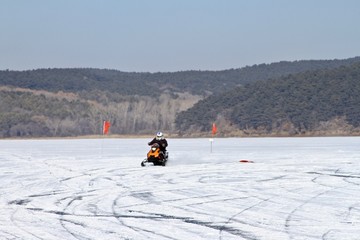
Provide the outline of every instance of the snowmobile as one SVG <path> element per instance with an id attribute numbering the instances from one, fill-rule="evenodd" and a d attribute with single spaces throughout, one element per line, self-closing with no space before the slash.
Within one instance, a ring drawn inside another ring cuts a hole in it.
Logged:
<path id="1" fill-rule="evenodd" d="M 164 154 L 161 150 L 160 152 L 160 147 L 158 143 L 154 143 L 151 147 L 151 148 L 147 154 L 147 158 L 142 161 L 141 164 L 143 167 L 147 165 L 147 163 L 153 163 L 153 165 L 165 166 L 168 159 L 168 152 L 167 152 Z"/>

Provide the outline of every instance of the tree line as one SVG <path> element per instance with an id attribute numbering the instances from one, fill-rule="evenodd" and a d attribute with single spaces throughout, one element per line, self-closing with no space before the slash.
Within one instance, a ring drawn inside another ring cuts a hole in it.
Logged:
<path id="1" fill-rule="evenodd" d="M 235 87 L 260 80 L 264 80 L 302 72 L 323 69 L 330 69 L 342 66 L 347 66 L 360 61 L 360 56 L 342 60 L 308 60 L 288 62 L 284 61 L 275 63 L 254 65 L 236 69 L 231 69 L 220 71 L 190 71 L 150 73 L 124 72 L 116 70 L 106 69 L 81 68 L 49 69 L 40 69 L 24 71 L 9 71 L 11 70 L 0 71 L 0 86 L 4 85 L 31 89 L 36 90 L 43 90 L 55 92 L 61 91 L 68 92 L 87 92 L 97 90 L 124 95 L 154 96 L 159 95 L 159 92 L 188 92 L 195 95 L 200 95 L 207 96 L 214 93 L 219 93 L 233 89 Z"/>
<path id="2" fill-rule="evenodd" d="M 225 119 L 225 124 L 234 126 L 244 134 L 251 133 L 271 134 L 283 132 L 289 135 L 299 135 L 318 131 L 323 128 L 325 123 L 342 119 L 341 127 L 347 127 L 348 131 L 360 127 L 360 63 L 349 66 L 344 66 L 334 69 L 310 71 L 293 75 L 294 74 L 267 81 L 257 81 L 218 95 L 214 95 L 199 102 L 189 109 L 179 114 L 176 120 L 177 128 L 184 132 L 190 129 L 200 131 L 207 131 L 212 122 Z"/>

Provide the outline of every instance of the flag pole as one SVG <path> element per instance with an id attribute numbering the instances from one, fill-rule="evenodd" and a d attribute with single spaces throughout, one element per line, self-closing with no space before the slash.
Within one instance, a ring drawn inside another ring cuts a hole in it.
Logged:
<path id="1" fill-rule="evenodd" d="M 104 158 L 103 157 L 103 148 L 104 134 L 105 121 L 103 120 L 102 124 L 101 133 L 101 140 L 100 155 L 100 159 Z"/>
<path id="2" fill-rule="evenodd" d="M 101 149 L 101 159 L 103 155 L 103 146 L 104 136 L 108 134 L 110 129 L 110 127 L 111 125 L 109 120 L 105 120 L 103 121 L 102 130 L 102 134 Z"/>
<path id="3" fill-rule="evenodd" d="M 212 126 L 212 136 L 214 137 L 217 132 L 217 128 L 215 123 L 213 123 Z M 210 153 L 212 153 L 212 147 L 214 139 L 212 138 L 209 139 L 210 143 Z"/>

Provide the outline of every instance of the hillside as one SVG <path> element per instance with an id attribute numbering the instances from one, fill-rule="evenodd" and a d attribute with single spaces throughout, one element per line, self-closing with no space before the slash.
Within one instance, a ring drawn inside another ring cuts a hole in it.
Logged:
<path id="1" fill-rule="evenodd" d="M 159 129 L 172 134 L 185 134 L 190 128 L 199 133 L 205 131 L 207 124 L 220 116 L 212 113 L 213 103 L 208 110 L 206 103 L 213 101 L 215 96 L 221 96 L 220 100 L 216 100 L 221 108 L 227 109 L 222 118 L 230 123 L 232 127 L 228 127 L 228 131 L 234 133 L 243 128 L 242 123 L 236 122 L 237 111 L 243 114 L 244 109 L 238 106 L 236 112 L 232 100 L 223 104 L 225 98 L 233 98 L 234 92 L 230 90 L 240 86 L 250 86 L 254 83 L 262 85 L 270 79 L 289 79 L 283 77 L 290 75 L 302 78 L 307 76 L 297 74 L 315 70 L 324 71 L 360 62 L 360 57 L 341 60 L 320 60 L 285 62 L 255 65 L 250 67 L 220 71 L 188 71 L 168 73 L 128 73 L 115 70 L 101 69 L 43 69 L 24 71 L 0 71 L 0 137 L 79 136 L 101 134 L 102 120 L 110 120 L 112 124 L 111 134 L 151 134 Z M 254 116 L 249 104 L 247 111 L 249 119 L 256 117 L 252 121 L 264 121 L 260 116 Z M 199 101 L 213 95 L 208 100 L 200 103 L 193 109 L 183 112 L 192 107 Z M 240 93 L 242 88 L 237 88 Z M 198 113 L 203 113 L 200 118 Z"/>
<path id="2" fill-rule="evenodd" d="M 356 57 L 342 60 L 308 60 L 289 62 L 284 61 L 276 63 L 255 65 L 237 69 L 232 69 L 220 71 L 189 71 L 160 73 L 149 73 L 123 72 L 115 70 L 82 68 L 64 69 L 43 69 L 24 71 L 0 71 L 0 86 L 9 86 L 55 92 L 61 91 L 66 92 L 80 92 L 103 91 L 125 95 L 156 96 L 161 92 L 188 92 L 193 95 L 200 95 L 207 96 L 213 93 L 220 93 L 224 91 L 232 89 L 237 86 L 256 81 L 279 77 L 302 72 L 323 69 L 330 69 L 342 66 L 346 66 L 360 61 L 360 57 Z"/>
<path id="3" fill-rule="evenodd" d="M 184 93 L 180 93 L 175 96 L 164 93 L 155 98 L 147 96 L 119 96 L 115 102 L 115 96 L 108 93 L 98 92 L 92 92 L 92 96 L 99 100 L 90 100 L 85 93 L 77 94 L 60 92 L 56 93 L 18 88 L 2 87 L 0 90 L 0 137 L 29 137 L 58 136 L 62 137 L 66 136 L 101 135 L 102 121 L 109 120 L 112 124 L 110 133 L 115 134 L 147 134 L 152 133 L 158 129 L 173 129 L 173 124 L 176 113 L 186 110 L 202 98 Z"/>
<path id="4" fill-rule="evenodd" d="M 327 70 L 317 70 L 281 77 L 277 79 L 252 83 L 218 95 L 214 95 L 197 103 L 191 108 L 179 114 L 176 120 L 177 128 L 184 134 L 188 134 L 192 131 L 199 132 L 208 132 L 212 122 L 218 122 L 223 135 L 313 135 L 359 134 L 360 118 L 360 62 L 353 65 Z"/>

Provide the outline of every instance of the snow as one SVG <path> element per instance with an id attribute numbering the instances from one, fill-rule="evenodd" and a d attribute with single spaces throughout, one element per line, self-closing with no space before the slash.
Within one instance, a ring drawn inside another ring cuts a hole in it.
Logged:
<path id="1" fill-rule="evenodd" d="M 106 139 L 18 140 L 0 140 L 0 239 L 182 239 L 238 239 L 265 240 L 274 239 L 307 240 L 312 239 L 337 240 L 360 239 L 360 137 L 330 137 L 325 138 L 215 138 L 211 145 L 210 139 L 168 139 L 170 159 L 166 167 L 157 166 L 141 167 L 140 162 L 144 159 L 149 148 L 146 144 L 150 139 Z M 248 160 L 254 163 L 241 163 L 240 160 Z"/>

